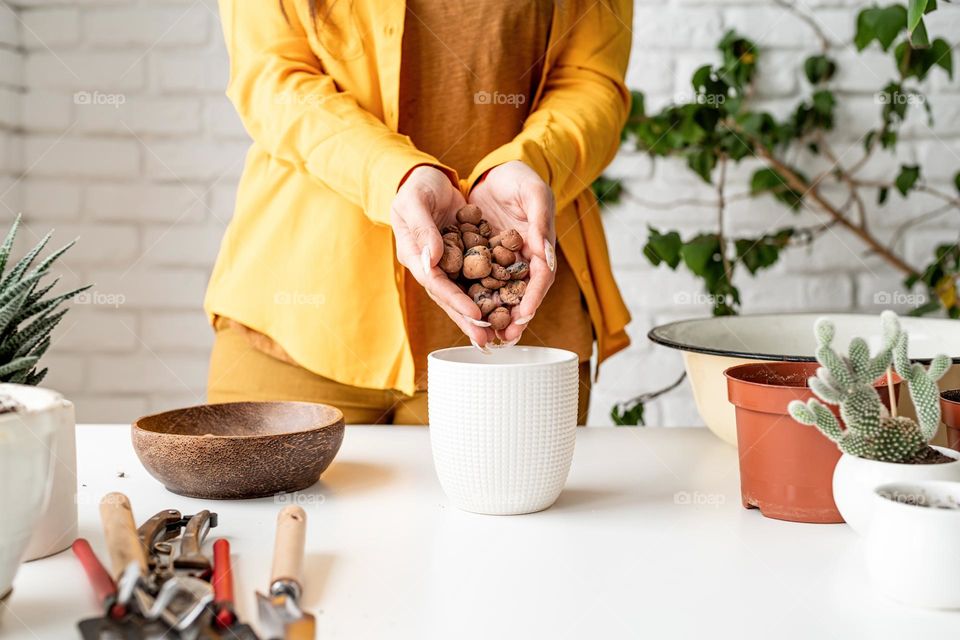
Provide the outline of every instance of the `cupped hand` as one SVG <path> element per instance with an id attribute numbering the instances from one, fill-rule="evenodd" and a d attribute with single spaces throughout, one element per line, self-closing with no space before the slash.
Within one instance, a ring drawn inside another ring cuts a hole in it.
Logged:
<path id="1" fill-rule="evenodd" d="M 425 289 L 427 293 L 474 343 L 482 347 L 492 340 L 493 334 L 488 323 L 482 321 L 479 307 L 437 266 L 443 253 L 443 245 L 440 228 L 455 223 L 455 213 L 466 204 L 462 194 L 444 173 L 433 167 L 425 165 L 413 169 L 398 191 L 391 205 L 391 223 L 395 237 L 398 260 Z"/>
<path id="2" fill-rule="evenodd" d="M 480 183 L 470 192 L 469 203 L 479 207 L 496 232 L 514 228 L 522 235 L 525 243 L 520 253 L 530 266 L 530 279 L 522 300 L 511 312 L 511 324 L 499 333 L 499 338 L 508 344 L 518 340 L 526 326 L 536 313 L 555 277 L 556 265 L 555 243 L 556 239 L 555 222 L 556 204 L 552 190 L 533 169 L 519 161 L 510 161 L 488 171 Z"/>

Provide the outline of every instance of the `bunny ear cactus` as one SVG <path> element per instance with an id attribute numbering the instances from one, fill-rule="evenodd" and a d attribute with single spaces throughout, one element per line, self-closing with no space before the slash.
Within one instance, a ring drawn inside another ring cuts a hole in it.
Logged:
<path id="1" fill-rule="evenodd" d="M 836 328 L 828 319 L 819 319 L 815 326 L 815 334 L 818 342 L 817 359 L 821 366 L 807 384 L 820 400 L 810 399 L 806 404 L 796 399 L 788 407 L 791 416 L 800 423 L 815 426 L 844 452 L 858 457 L 881 461 L 902 463 L 917 462 L 936 452 L 927 444 L 935 436 L 940 420 L 939 394 L 936 382 L 950 366 L 950 360 L 944 356 L 936 356 L 928 369 L 918 364 L 912 364 L 907 357 L 908 336 L 901 329 L 896 314 L 888 310 L 881 315 L 883 334 L 881 349 L 872 358 L 868 345 L 862 338 L 852 339 L 847 356 L 840 355 L 832 346 Z M 874 383 L 891 365 L 892 360 L 896 362 L 897 373 L 907 382 L 920 420 L 919 424 L 908 418 L 891 416 L 882 403 Z M 824 403 L 839 406 L 845 429 Z"/>

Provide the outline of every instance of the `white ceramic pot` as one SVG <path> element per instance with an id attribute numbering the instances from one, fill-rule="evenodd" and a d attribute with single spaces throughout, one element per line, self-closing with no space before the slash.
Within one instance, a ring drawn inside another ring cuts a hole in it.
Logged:
<path id="1" fill-rule="evenodd" d="M 442 488 L 455 506 L 476 513 L 503 515 L 530 513 L 549 508 L 559 497 L 567 478 L 575 446 L 579 379 L 577 354 L 559 349 L 535 347 L 516 347 L 493 351 L 489 356 L 469 347 L 445 349 L 431 353 L 428 359 L 428 401 L 431 444 L 436 471 Z"/>
<path id="2" fill-rule="evenodd" d="M 29 561 L 49 556 L 67 549 L 78 536 L 76 453 L 76 425 L 74 405 L 54 391 L 40 389 L 46 392 L 46 407 L 42 412 L 55 426 L 54 447 L 55 454 L 52 465 L 50 493 L 47 505 L 36 525 L 25 553 L 25 560 Z M 0 385 L 0 393 L 4 393 L 4 385 Z"/>
<path id="3" fill-rule="evenodd" d="M 865 535 L 864 551 L 868 572 L 879 590 L 891 598 L 910 605 L 940 609 L 960 609 L 960 541 L 960 482 L 931 481 L 883 484 L 872 493 L 873 516 Z M 940 508 L 936 505 L 946 505 L 953 508 Z"/>
<path id="4" fill-rule="evenodd" d="M 862 534 L 867 531 L 877 501 L 875 497 L 875 491 L 878 486 L 888 483 L 901 482 L 905 483 L 940 480 L 949 481 L 960 481 L 960 453 L 949 449 L 934 447 L 942 453 L 956 460 L 954 462 L 937 464 L 905 464 L 873 461 L 845 454 L 840 459 L 834 471 L 833 480 L 833 496 L 838 509 L 846 522 L 857 532 Z"/>
<path id="5" fill-rule="evenodd" d="M 56 454 L 55 445 L 58 421 L 50 409 L 55 406 L 59 395 L 44 389 L 15 385 L 2 384 L 0 391 L 12 396 L 24 407 L 22 411 L 0 414 L 0 598 L 11 589 L 13 579 L 28 544 L 35 525 L 42 515 L 48 493 L 51 461 Z"/>

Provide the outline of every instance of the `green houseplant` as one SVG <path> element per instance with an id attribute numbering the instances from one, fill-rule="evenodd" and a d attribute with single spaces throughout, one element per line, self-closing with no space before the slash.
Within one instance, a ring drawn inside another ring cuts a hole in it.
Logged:
<path id="1" fill-rule="evenodd" d="M 56 295 L 49 295 L 57 282 L 56 278 L 48 283 L 42 282 L 54 264 L 76 241 L 70 242 L 33 265 L 52 236 L 52 231 L 7 270 L 22 217 L 18 216 L 0 246 L 0 382 L 36 385 L 46 376 L 47 369 L 37 369 L 38 363 L 51 344 L 51 333 L 68 311 L 62 304 L 89 288 L 89 285 Z"/>
<path id="2" fill-rule="evenodd" d="M 892 311 L 881 314 L 882 338 L 879 352 L 871 356 L 866 339 L 857 337 L 851 341 L 847 355 L 841 355 L 833 346 L 835 331 L 833 323 L 824 317 L 816 322 L 815 333 L 818 345 L 817 360 L 821 366 L 807 384 L 817 397 L 804 402 L 792 401 L 788 407 L 790 415 L 799 423 L 815 427 L 843 452 L 833 474 L 833 494 L 838 509 L 846 522 L 858 531 L 865 531 L 869 523 L 874 503 L 873 491 L 878 485 L 888 482 L 936 480 L 960 481 L 960 453 L 929 445 L 939 429 L 941 415 L 937 382 L 951 365 L 950 359 L 941 355 L 934 357 L 928 366 L 911 362 L 908 356 L 909 337 Z M 917 413 L 917 420 L 896 415 L 896 402 L 890 402 L 892 412 L 885 408 L 874 383 L 886 373 L 888 381 L 893 381 L 893 369 L 906 384 Z M 826 405 L 838 406 L 843 426 Z"/>
<path id="3" fill-rule="evenodd" d="M 643 94 L 635 91 L 632 112 L 623 131 L 624 142 L 657 158 L 682 158 L 693 173 L 716 191 L 715 199 L 684 200 L 682 204 L 713 208 L 717 213 L 714 227 L 685 238 L 677 231 L 651 228 L 642 253 L 652 265 L 687 270 L 702 282 L 716 315 L 736 314 L 742 301 L 734 276 L 741 270 L 755 275 L 777 263 L 785 249 L 813 243 L 834 228 L 846 230 L 869 252 L 902 274 L 905 288 L 923 287 L 928 300 L 914 310 L 917 315 L 938 311 L 960 319 L 960 235 L 947 235 L 925 264 L 911 264 L 898 252 L 897 243 L 909 227 L 960 212 L 960 171 L 949 189 L 932 183 L 921 165 L 904 164 L 882 181 L 863 177 L 863 168 L 875 157 L 886 153 L 896 159 L 904 122 L 911 110 L 923 109 L 932 124 L 931 107 L 918 86 L 937 71 L 953 78 L 952 45 L 943 38 L 929 38 L 925 22 L 937 8 L 937 0 L 918 0 L 864 8 L 857 15 L 853 45 L 859 52 L 874 46 L 892 55 L 897 75 L 877 88 L 874 99 L 879 107 L 875 126 L 862 138 L 860 154 L 837 153 L 833 139 L 837 109 L 844 97 L 831 86 L 839 64 L 832 54 L 837 47 L 812 17 L 787 0 L 775 0 L 777 4 L 799 15 L 818 34 L 820 52 L 798 61 L 810 90 L 786 118 L 778 118 L 755 105 L 756 69 L 763 52 L 748 38 L 731 30 L 718 44 L 722 63 L 698 67 L 691 80 L 695 98 L 687 103 L 673 103 L 654 113 L 647 112 Z M 768 196 L 791 212 L 810 211 L 820 222 L 812 226 L 780 225 L 755 235 L 732 236 L 723 232 L 729 202 Z M 891 191 L 908 198 L 920 194 L 935 203 L 928 211 L 902 218 L 892 238 L 882 238 L 869 222 L 878 209 L 888 206 Z M 668 208 L 678 203 L 649 203 L 632 193 L 621 181 L 603 176 L 593 184 L 596 195 L 604 205 L 628 199 L 655 208 Z M 654 393 L 615 405 L 611 416 L 616 424 L 642 424 L 642 402 Z M 728 168 L 748 160 L 758 164 L 744 188 L 732 193 Z M 799 157 L 821 167 L 814 174 L 802 167 Z"/>

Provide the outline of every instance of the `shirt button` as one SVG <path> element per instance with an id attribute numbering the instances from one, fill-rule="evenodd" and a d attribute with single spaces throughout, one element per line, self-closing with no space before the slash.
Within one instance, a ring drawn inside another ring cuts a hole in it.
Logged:
<path id="1" fill-rule="evenodd" d="M 394 26 L 393 25 L 389 25 L 384 28 L 384 32 L 388 37 L 392 37 L 394 34 L 396 30 Z"/>

